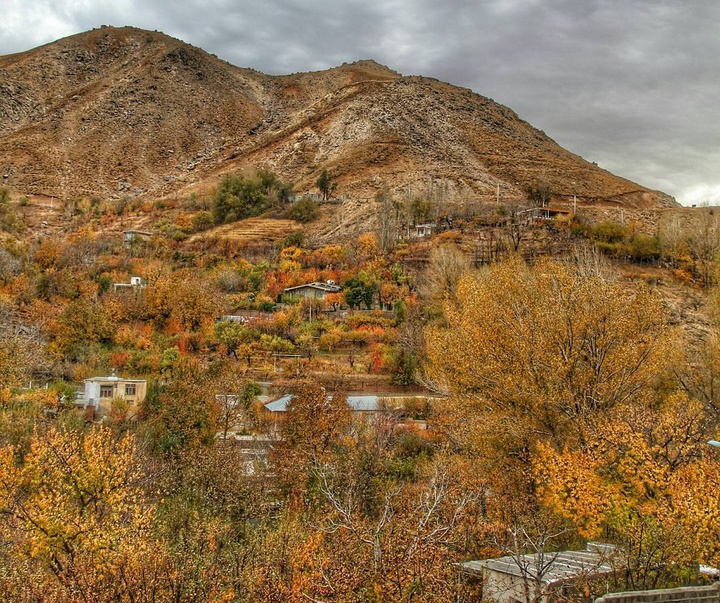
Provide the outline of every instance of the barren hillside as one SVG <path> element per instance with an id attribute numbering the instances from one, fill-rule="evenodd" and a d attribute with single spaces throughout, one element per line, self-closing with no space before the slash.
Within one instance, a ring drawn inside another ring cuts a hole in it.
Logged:
<path id="1" fill-rule="evenodd" d="M 298 192 L 311 191 L 322 168 L 331 170 L 358 216 L 370 210 L 375 193 L 385 184 L 391 191 L 411 191 L 418 195 L 431 188 L 448 196 L 474 200 L 493 200 L 499 190 L 504 199 L 521 198 L 525 185 L 541 179 L 549 182 L 557 201 L 569 201 L 575 194 L 580 204 L 623 206 L 635 209 L 652 209 L 675 204 L 670 197 L 616 176 L 563 149 L 542 132 L 520 119 L 513 111 L 471 91 L 423 77 L 405 77 L 372 61 L 362 61 L 321 72 L 273 76 L 233 66 L 199 49 L 160 33 L 130 28 L 103 27 L 22 53 L 0 57 L 0 168 L 13 195 L 44 195 L 64 200 L 82 197 L 119 198 L 156 198 L 211 190 L 221 175 L 250 164 L 268 167 L 294 183 Z"/>

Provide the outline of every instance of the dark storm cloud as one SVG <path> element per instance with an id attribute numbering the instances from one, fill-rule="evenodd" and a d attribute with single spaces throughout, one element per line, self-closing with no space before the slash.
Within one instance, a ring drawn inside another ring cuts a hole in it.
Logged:
<path id="1" fill-rule="evenodd" d="M 720 204 L 720 101 L 720 4 L 715 0 L 406 0 L 286 0 L 255 2 L 224 0 L 169 2 L 159 0 L 91 1 L 58 3 L 38 0 L 12 0 L 0 28 L 0 54 L 17 51 L 102 24 L 129 25 L 160 30 L 203 48 L 232 63 L 275 74 L 322 69 L 364 58 L 373 58 L 405 74 L 427 75 L 468 88 L 505 104 L 567 148 L 622 176 L 675 195 L 686 204 L 706 199 Z"/>

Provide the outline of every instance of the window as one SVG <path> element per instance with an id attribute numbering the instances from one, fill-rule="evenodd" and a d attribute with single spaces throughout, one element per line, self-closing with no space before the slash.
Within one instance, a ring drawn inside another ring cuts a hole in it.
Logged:
<path id="1" fill-rule="evenodd" d="M 100 397 L 103 398 L 109 398 L 113 396 L 113 386 L 105 385 L 101 385 L 100 388 Z"/>
<path id="2" fill-rule="evenodd" d="M 125 396 L 135 396 L 136 394 L 136 385 L 134 384 L 126 384 L 125 389 Z"/>

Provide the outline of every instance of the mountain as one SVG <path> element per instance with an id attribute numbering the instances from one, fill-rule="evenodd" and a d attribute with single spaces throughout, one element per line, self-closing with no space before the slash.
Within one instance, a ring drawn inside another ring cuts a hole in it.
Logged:
<path id="1" fill-rule="evenodd" d="M 405 77 L 373 61 L 361 61 L 320 72 L 272 76 L 230 64 L 202 50 L 160 33 L 131 28 L 102 27 L 25 52 L 0 57 L 0 167 L 7 185 L 15 195 L 44 195 L 62 198 L 92 197 L 109 198 L 134 197 L 157 198 L 212 190 L 221 175 L 252 164 L 274 170 L 300 192 L 312 190 L 320 171 L 328 168 L 338 181 L 338 192 L 362 208 L 385 185 L 393 192 L 437 190 L 462 199 L 493 201 L 499 192 L 502 199 L 523 198 L 525 185 L 540 181 L 548 182 L 557 200 L 568 201 L 576 194 L 579 204 L 608 204 L 646 210 L 675 204 L 672 198 L 612 174 L 566 150 L 504 106 L 469 90 L 424 77 Z"/>

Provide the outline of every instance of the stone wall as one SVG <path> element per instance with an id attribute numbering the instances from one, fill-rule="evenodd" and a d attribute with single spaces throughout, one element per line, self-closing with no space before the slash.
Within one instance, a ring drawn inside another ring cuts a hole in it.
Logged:
<path id="1" fill-rule="evenodd" d="M 706 586 L 702 587 L 698 586 L 669 589 L 661 589 L 645 591 L 638 591 L 607 594 L 595 600 L 595 603 L 683 603 L 687 602 L 714 603 L 720 603 L 720 583 L 716 583 L 710 586 Z"/>

